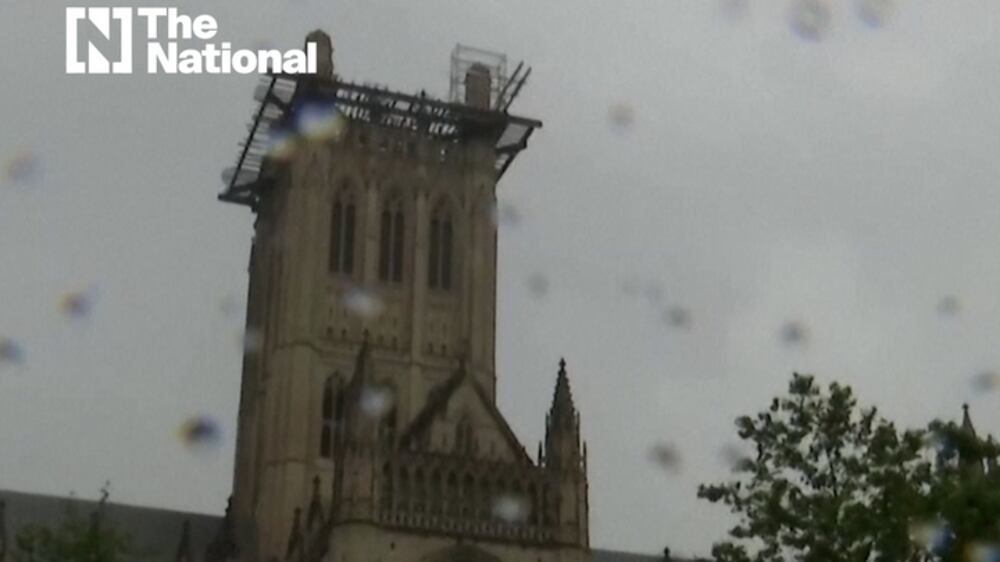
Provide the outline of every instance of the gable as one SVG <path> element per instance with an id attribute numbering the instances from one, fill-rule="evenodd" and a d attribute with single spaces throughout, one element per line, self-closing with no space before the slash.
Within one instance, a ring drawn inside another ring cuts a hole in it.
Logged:
<path id="1" fill-rule="evenodd" d="M 400 446 L 404 448 L 414 447 L 442 454 L 463 454 L 486 459 L 498 459 L 506 462 L 532 464 L 531 460 L 502 415 L 488 397 L 477 381 L 461 369 L 430 392 L 427 401 L 402 434 Z"/>

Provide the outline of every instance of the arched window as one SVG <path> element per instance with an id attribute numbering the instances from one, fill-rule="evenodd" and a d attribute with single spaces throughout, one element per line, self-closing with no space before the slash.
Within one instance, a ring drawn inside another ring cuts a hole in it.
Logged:
<path id="1" fill-rule="evenodd" d="M 322 415 L 321 424 L 320 456 L 323 458 L 330 458 L 332 454 L 334 414 L 333 377 L 331 376 L 325 382 L 322 394 L 321 415 Z"/>
<path id="2" fill-rule="evenodd" d="M 402 204 L 398 198 L 393 197 L 387 201 L 383 208 L 380 226 L 380 244 L 379 277 L 381 281 L 401 282 L 403 278 L 404 248 L 404 232 L 405 224 Z"/>
<path id="3" fill-rule="evenodd" d="M 339 190 L 334 199 L 332 210 L 329 255 L 329 268 L 331 272 L 349 275 L 353 274 L 354 256 L 354 245 L 356 218 L 356 204 L 353 194 L 349 188 L 349 184 L 345 182 L 344 186 Z"/>
<path id="4" fill-rule="evenodd" d="M 454 228 L 451 216 L 446 203 L 438 206 L 432 215 L 430 227 L 430 240 L 428 274 L 428 284 L 432 288 L 448 290 L 452 288 L 453 268 L 453 250 Z"/>

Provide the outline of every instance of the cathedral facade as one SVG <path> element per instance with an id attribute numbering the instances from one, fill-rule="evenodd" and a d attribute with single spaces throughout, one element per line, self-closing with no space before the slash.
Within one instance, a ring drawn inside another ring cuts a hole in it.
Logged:
<path id="1" fill-rule="evenodd" d="M 316 31 L 306 39 L 318 43 L 321 62 L 317 76 L 271 78 L 237 169 L 221 199 L 248 205 L 256 214 L 249 269 L 247 332 L 254 339 L 245 356 L 241 386 L 233 496 L 221 530 L 206 552 L 206 560 L 273 561 L 398 562 L 581 562 L 589 558 L 588 491 L 585 447 L 564 361 L 560 361 L 543 443 L 530 455 L 512 431 L 496 405 L 497 183 L 540 122 L 511 115 L 507 109 L 523 82 L 503 81 L 487 63 L 461 65 L 460 99 L 447 101 L 342 81 L 334 71 L 330 38 Z"/>

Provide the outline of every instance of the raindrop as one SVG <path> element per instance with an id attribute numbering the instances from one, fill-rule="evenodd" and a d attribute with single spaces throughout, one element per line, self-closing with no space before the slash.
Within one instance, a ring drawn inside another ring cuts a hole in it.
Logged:
<path id="1" fill-rule="evenodd" d="M 790 22 L 792 30 L 802 38 L 811 41 L 821 41 L 827 33 L 831 22 L 831 11 L 825 0 L 796 0 L 792 6 L 790 14 Z"/>
<path id="2" fill-rule="evenodd" d="M 325 102 L 308 102 L 298 107 L 295 116 L 296 128 L 301 135 L 308 139 L 322 141 L 339 139 L 345 131 L 347 122 L 345 117 L 333 103 Z"/>
<path id="3" fill-rule="evenodd" d="M 517 207 L 510 203 L 504 202 L 497 202 L 490 210 L 491 218 L 496 226 L 517 226 L 521 221 L 521 214 Z"/>
<path id="4" fill-rule="evenodd" d="M 250 354 L 260 351 L 263 346 L 264 340 L 263 334 L 261 330 L 254 328 L 249 328 L 241 335 L 240 342 L 245 354 Z"/>
<path id="5" fill-rule="evenodd" d="M 41 171 L 41 166 L 39 158 L 32 152 L 27 150 L 23 150 L 6 160 L 3 164 L 3 178 L 7 181 L 17 184 L 24 184 L 31 183 L 37 180 Z"/>
<path id="6" fill-rule="evenodd" d="M 618 102 L 611 105 L 608 111 L 608 118 L 612 127 L 618 131 L 623 132 L 631 128 L 635 120 L 635 110 L 630 104 Z"/>
<path id="7" fill-rule="evenodd" d="M 790 345 L 804 344 L 807 339 L 808 335 L 805 325 L 797 321 L 790 321 L 781 328 L 780 334 L 781 340 Z"/>
<path id="8" fill-rule="evenodd" d="M 662 317 L 665 322 L 674 327 L 683 329 L 690 327 L 692 320 L 691 312 L 684 308 L 676 305 L 670 307 L 663 311 Z"/>
<path id="9" fill-rule="evenodd" d="M 976 392 L 985 393 L 995 390 L 1000 386 L 1000 375 L 995 371 L 985 371 L 973 376 L 972 383 L 973 388 Z"/>
<path id="10" fill-rule="evenodd" d="M 4 338 L 0 337 L 0 365 L 5 364 L 11 364 L 18 365 L 24 362 L 24 353 L 22 347 L 15 341 L 9 338 Z"/>
<path id="11" fill-rule="evenodd" d="M 1000 545 L 995 543 L 975 542 L 968 546 L 966 554 L 966 559 L 970 562 L 1000 562 Z"/>
<path id="12" fill-rule="evenodd" d="M 742 20 L 748 15 L 749 9 L 749 0 L 719 0 L 720 11 L 722 16 L 729 20 L 733 21 Z"/>
<path id="13" fill-rule="evenodd" d="M 184 446 L 193 452 L 214 452 L 222 445 L 221 431 L 218 423 L 210 417 L 202 415 L 187 419 L 181 425 L 178 432 L 178 436 Z"/>
<path id="14" fill-rule="evenodd" d="M 389 388 L 369 386 L 363 389 L 361 394 L 360 403 L 361 410 L 365 415 L 375 418 L 380 418 L 391 412 L 394 402 L 394 397 L 392 392 Z"/>
<path id="15" fill-rule="evenodd" d="M 374 291 L 359 287 L 351 287 L 344 292 L 343 299 L 343 303 L 347 310 L 354 314 L 366 319 L 373 319 L 380 315 L 384 308 L 384 303 Z"/>
<path id="16" fill-rule="evenodd" d="M 858 17 L 866 24 L 874 28 L 879 28 L 884 26 L 893 16 L 896 10 L 896 4 L 894 0 L 858 0 L 855 7 Z"/>
<path id="17" fill-rule="evenodd" d="M 650 449 L 649 456 L 650 460 L 666 471 L 673 473 L 680 473 L 681 461 L 681 455 L 674 445 L 670 443 L 660 443 L 655 445 Z"/>
<path id="18" fill-rule="evenodd" d="M 86 291 L 75 291 L 65 293 L 58 298 L 58 308 L 63 315 L 71 319 L 81 319 L 87 317 L 93 308 L 94 298 L 93 294 Z"/>
<path id="19" fill-rule="evenodd" d="M 909 536 L 912 542 L 931 553 L 939 555 L 944 553 L 948 548 L 952 540 L 952 534 L 946 523 L 939 521 L 917 521 L 910 524 L 909 529 Z"/>
<path id="20" fill-rule="evenodd" d="M 530 509 L 527 501 L 521 496 L 510 494 L 498 496 L 493 503 L 493 514 L 496 518 L 508 523 L 515 524 L 522 523 L 528 519 Z"/>
<path id="21" fill-rule="evenodd" d="M 226 319 L 238 319 L 242 312 L 242 307 L 239 299 L 232 295 L 226 295 L 219 300 L 219 311 Z"/>
<path id="22" fill-rule="evenodd" d="M 547 294 L 550 288 L 550 284 L 547 278 L 542 273 L 532 273 L 526 280 L 526 286 L 529 292 L 536 298 L 544 298 Z"/>
<path id="23" fill-rule="evenodd" d="M 939 300 L 937 307 L 938 313 L 944 316 L 957 316 L 961 311 L 961 304 L 957 296 L 953 295 L 946 295 Z"/>
<path id="24" fill-rule="evenodd" d="M 737 445 L 731 443 L 723 446 L 718 453 L 723 463 L 733 471 L 741 471 L 747 468 L 747 466 L 753 464 L 751 459 L 745 455 L 743 450 Z"/>

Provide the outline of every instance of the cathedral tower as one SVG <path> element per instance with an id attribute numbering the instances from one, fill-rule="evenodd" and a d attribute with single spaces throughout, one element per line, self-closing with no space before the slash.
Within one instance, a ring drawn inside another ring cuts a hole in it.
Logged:
<path id="1" fill-rule="evenodd" d="M 540 123 L 507 112 L 529 73 L 521 65 L 508 77 L 505 57 L 459 46 L 453 56 L 450 101 L 348 82 L 335 75 L 330 37 L 315 31 L 306 40 L 316 43 L 322 59 L 314 76 L 268 76 L 256 96 L 261 104 L 221 200 L 248 205 L 256 215 L 250 260 L 246 350 L 240 399 L 233 500 L 212 559 L 332 561 L 495 560 L 582 561 L 589 551 L 586 464 L 564 362 L 560 367 L 543 452 L 533 461 L 496 408 L 495 348 L 497 224 L 495 217 L 497 182 Z"/>

